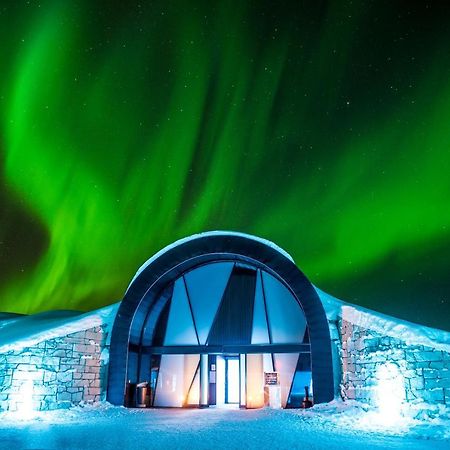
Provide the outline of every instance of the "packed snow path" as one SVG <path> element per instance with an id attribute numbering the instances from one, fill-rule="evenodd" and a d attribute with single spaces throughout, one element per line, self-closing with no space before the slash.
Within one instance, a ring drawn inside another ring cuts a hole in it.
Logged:
<path id="1" fill-rule="evenodd" d="M 0 448 L 17 449 L 125 449 L 129 448 L 140 449 L 237 449 L 356 449 L 450 449 L 448 421 L 438 419 L 401 426 L 384 428 L 372 424 L 362 412 L 357 409 L 343 411 L 333 407 L 305 411 L 293 410 L 220 410 L 211 408 L 206 410 L 192 409 L 156 409 L 146 410 L 128 409 L 106 405 L 99 407 L 73 408 L 68 410 L 38 413 L 34 418 L 26 420 L 12 414 L 0 414 Z"/>

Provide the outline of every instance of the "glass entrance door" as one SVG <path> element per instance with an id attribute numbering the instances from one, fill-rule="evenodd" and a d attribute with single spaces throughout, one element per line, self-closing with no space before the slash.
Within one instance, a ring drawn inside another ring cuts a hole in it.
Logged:
<path id="1" fill-rule="evenodd" d="M 239 361 L 239 357 L 235 356 L 230 357 L 225 357 L 225 403 L 230 404 L 238 404 L 240 397 L 240 378 Z"/>

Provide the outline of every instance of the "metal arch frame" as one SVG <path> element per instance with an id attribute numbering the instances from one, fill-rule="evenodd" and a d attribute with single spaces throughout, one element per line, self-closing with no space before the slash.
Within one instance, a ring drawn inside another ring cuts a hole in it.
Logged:
<path id="1" fill-rule="evenodd" d="M 129 373 L 137 369 L 132 367 L 134 359 L 129 358 L 129 347 L 140 343 L 143 328 L 147 318 L 153 309 L 159 293 L 163 288 L 187 271 L 206 263 L 222 261 L 238 261 L 250 264 L 271 273 L 283 283 L 292 293 L 304 311 L 309 331 L 311 354 L 312 377 L 314 388 L 314 398 L 316 403 L 328 402 L 334 398 L 333 370 L 330 335 L 326 315 L 320 299 L 311 283 L 295 264 L 284 252 L 252 236 L 223 232 L 215 232 L 211 234 L 199 235 L 193 239 L 183 241 L 157 256 L 137 274 L 130 285 L 120 306 L 112 329 L 107 397 L 108 401 L 116 405 L 123 405 L 126 385 Z M 152 329 L 145 332 L 152 334 Z"/>

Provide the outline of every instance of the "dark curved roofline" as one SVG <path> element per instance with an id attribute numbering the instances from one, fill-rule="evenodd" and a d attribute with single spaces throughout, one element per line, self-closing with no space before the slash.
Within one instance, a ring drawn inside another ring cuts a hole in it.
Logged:
<path id="1" fill-rule="evenodd" d="M 328 324 L 323 306 L 314 288 L 307 278 L 297 267 L 290 256 L 284 251 L 271 242 L 252 236 L 233 232 L 217 231 L 192 236 L 169 246 L 159 252 L 140 268 L 130 285 L 121 304 L 112 330 L 107 398 L 111 403 L 121 405 L 123 401 L 127 376 L 129 343 L 138 339 L 148 313 L 154 308 L 157 295 L 163 287 L 172 282 L 183 273 L 201 264 L 225 259 L 255 263 L 269 269 L 290 289 L 299 302 L 304 311 L 310 334 L 312 369 L 312 374 L 314 389 L 314 398 L 316 403 L 331 401 L 334 397 L 333 370 L 330 338 Z"/>

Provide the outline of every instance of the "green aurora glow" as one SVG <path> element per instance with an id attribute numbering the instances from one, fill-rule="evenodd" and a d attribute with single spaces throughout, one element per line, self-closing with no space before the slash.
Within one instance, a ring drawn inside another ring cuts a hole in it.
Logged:
<path id="1" fill-rule="evenodd" d="M 309 2 L 167 2 L 117 3 L 82 1 L 3 3 L 0 11 L 1 63 L 0 84 L 0 149 L 2 156 L 0 246 L 0 310 L 30 313 L 51 309 L 90 309 L 119 300 L 138 266 L 161 247 L 181 237 L 209 229 L 239 230 L 271 239 L 292 254 L 300 268 L 320 288 L 340 298 L 418 322 L 449 329 L 450 171 L 450 44 L 449 13 L 441 3 L 420 6 L 404 1 L 385 9 L 380 5 Z"/>

